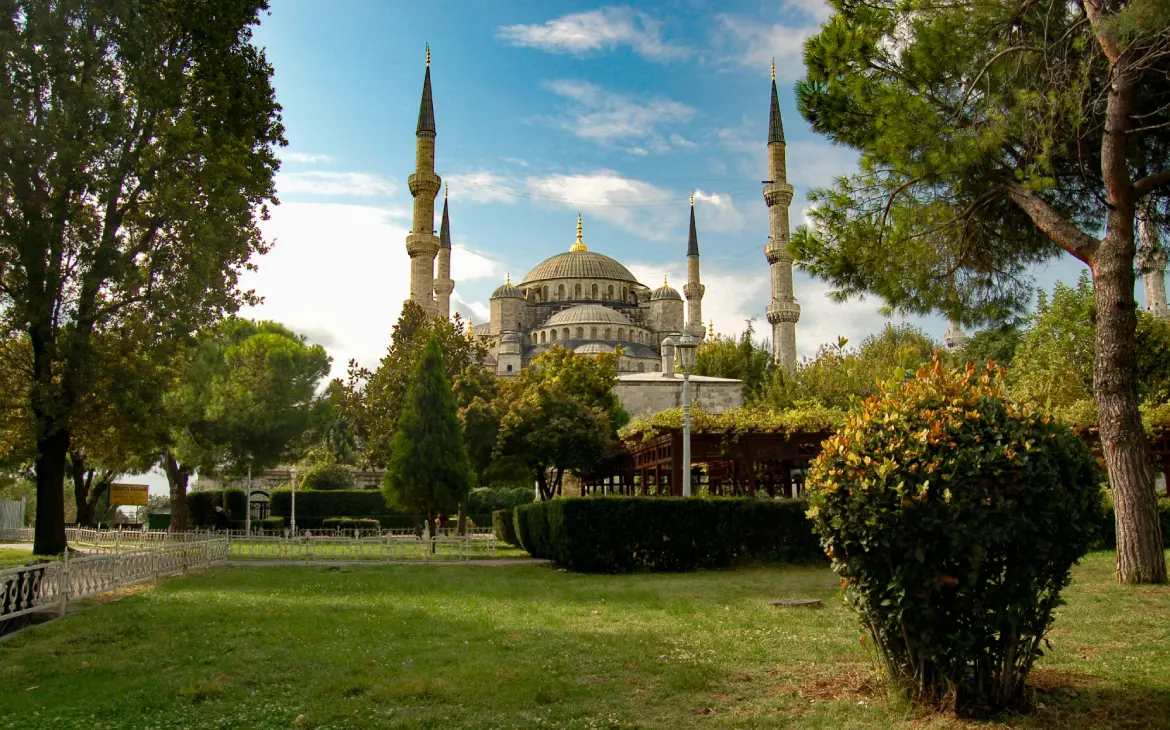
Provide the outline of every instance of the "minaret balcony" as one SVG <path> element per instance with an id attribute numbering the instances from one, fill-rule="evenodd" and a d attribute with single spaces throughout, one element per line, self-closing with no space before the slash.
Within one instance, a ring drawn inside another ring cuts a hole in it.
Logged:
<path id="1" fill-rule="evenodd" d="M 436 295 L 443 294 L 449 296 L 453 291 L 455 284 L 454 280 L 448 279 L 438 278 L 434 280 L 433 288 Z"/>
<path id="2" fill-rule="evenodd" d="M 409 234 L 406 239 L 406 244 L 408 255 L 412 258 L 419 256 L 425 256 L 433 258 L 437 253 L 439 249 L 439 237 L 431 233 L 414 232 Z"/>
<path id="3" fill-rule="evenodd" d="M 787 241 L 780 241 L 770 240 L 765 247 L 765 254 L 769 264 L 792 264 L 793 258 L 788 248 Z"/>
<path id="4" fill-rule="evenodd" d="M 412 195 L 416 197 L 423 193 L 428 193 L 431 198 L 436 197 L 442 182 L 440 176 L 432 172 L 426 171 L 414 173 L 408 176 L 408 187 Z"/>
<path id="5" fill-rule="evenodd" d="M 772 207 L 778 205 L 788 206 L 791 202 L 794 192 L 793 187 L 785 182 L 771 182 L 765 184 L 763 192 L 765 201 L 768 207 Z"/>
<path id="6" fill-rule="evenodd" d="M 684 295 L 687 300 L 691 300 L 697 298 L 701 299 L 704 295 L 705 291 L 705 285 L 700 284 L 696 286 L 688 283 L 689 284 L 684 285 L 683 290 Z"/>
<path id="7" fill-rule="evenodd" d="M 766 308 L 767 318 L 770 324 L 785 323 L 796 323 L 800 317 L 801 308 L 795 301 L 785 302 L 775 301 Z"/>

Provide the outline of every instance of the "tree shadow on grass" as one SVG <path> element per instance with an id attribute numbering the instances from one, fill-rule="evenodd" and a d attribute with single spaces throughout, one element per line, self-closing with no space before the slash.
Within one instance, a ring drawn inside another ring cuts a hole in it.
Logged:
<path id="1" fill-rule="evenodd" d="M 1030 674 L 1029 684 L 1035 691 L 1037 707 L 1032 715 L 1020 718 L 1019 727 L 1069 728 L 1170 728 L 1170 688 L 1141 685 L 1123 685 L 1091 675 L 1039 667 Z"/>

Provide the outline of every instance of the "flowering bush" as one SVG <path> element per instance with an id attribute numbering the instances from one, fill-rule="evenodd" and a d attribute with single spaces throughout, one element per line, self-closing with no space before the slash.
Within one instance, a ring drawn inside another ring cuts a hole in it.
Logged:
<path id="1" fill-rule="evenodd" d="M 966 715 L 1027 706 L 1026 677 L 1041 648 L 1072 566 L 1088 550 L 1100 517 L 1102 472 L 1082 440 L 1053 417 L 1021 408 L 1004 398 L 1001 370 L 948 371 L 937 359 L 906 382 L 886 388 L 852 412 L 812 466 L 808 480 L 809 512 L 850 604 L 857 610 L 889 675 L 922 702 L 950 705 Z"/>

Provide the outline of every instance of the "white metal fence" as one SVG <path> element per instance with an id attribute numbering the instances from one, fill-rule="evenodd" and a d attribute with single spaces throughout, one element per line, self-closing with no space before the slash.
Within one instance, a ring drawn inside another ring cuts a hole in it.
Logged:
<path id="1" fill-rule="evenodd" d="M 230 555 L 230 542 L 225 537 L 197 540 L 181 541 L 125 551 L 120 550 L 72 558 L 67 552 L 61 560 L 38 563 L 0 571 L 0 631 L 10 621 L 38 611 L 55 610 L 64 613 L 68 603 L 82 598 L 116 591 L 123 587 L 225 563 Z"/>
<path id="2" fill-rule="evenodd" d="M 0 540 L 19 540 L 24 523 L 25 500 L 0 500 Z"/>

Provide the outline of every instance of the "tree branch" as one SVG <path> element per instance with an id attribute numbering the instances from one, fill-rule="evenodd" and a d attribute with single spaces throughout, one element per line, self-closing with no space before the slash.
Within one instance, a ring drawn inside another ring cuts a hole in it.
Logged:
<path id="1" fill-rule="evenodd" d="M 1071 221 L 1041 198 L 1016 181 L 1010 181 L 1006 186 L 1009 197 L 1019 208 L 1029 216 L 1038 228 L 1056 244 L 1082 262 L 1091 265 L 1091 261 L 1100 245 L 1100 241 L 1077 228 Z"/>
<path id="2" fill-rule="evenodd" d="M 1170 185 L 1170 170 L 1166 170 L 1159 173 L 1151 174 L 1139 179 L 1133 183 L 1133 190 L 1136 198 L 1141 198 L 1163 186 Z"/>

